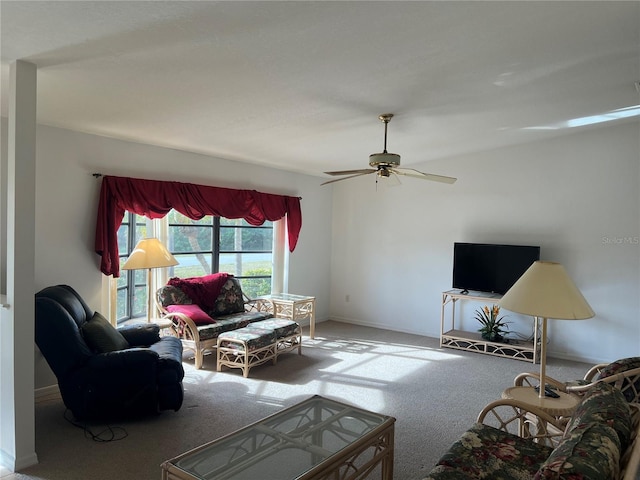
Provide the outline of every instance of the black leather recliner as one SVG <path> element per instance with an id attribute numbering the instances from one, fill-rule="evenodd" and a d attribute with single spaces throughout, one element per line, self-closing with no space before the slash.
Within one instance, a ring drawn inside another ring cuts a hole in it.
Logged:
<path id="1" fill-rule="evenodd" d="M 95 348 L 95 342 L 88 342 L 86 324 L 101 315 L 90 309 L 81 297 L 71 286 L 58 285 L 45 288 L 36 294 L 35 319 L 35 341 L 56 377 L 65 406 L 80 420 L 103 420 L 119 418 L 129 418 L 158 413 L 163 410 L 179 410 L 183 401 L 183 387 L 182 346 L 180 340 L 171 336 L 160 337 L 158 325 L 144 323 L 123 327 L 116 330 L 108 324 L 109 334 L 118 335 L 124 348 L 102 353 Z"/>

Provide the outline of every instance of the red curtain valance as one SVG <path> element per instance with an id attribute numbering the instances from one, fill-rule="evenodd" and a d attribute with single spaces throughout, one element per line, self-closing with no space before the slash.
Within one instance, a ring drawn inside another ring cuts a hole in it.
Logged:
<path id="1" fill-rule="evenodd" d="M 119 262 L 117 232 L 126 210 L 152 219 L 164 217 L 172 208 L 192 219 L 198 220 L 209 214 L 232 219 L 242 218 L 252 225 L 262 225 L 266 220 L 274 221 L 287 216 L 289 250 L 294 251 L 302 224 L 300 197 L 295 197 L 263 193 L 252 190 L 241 190 L 168 181 L 158 181 L 123 177 L 105 176 L 102 181 L 96 230 L 95 251 L 102 257 L 100 269 L 106 275 L 119 276 Z"/>

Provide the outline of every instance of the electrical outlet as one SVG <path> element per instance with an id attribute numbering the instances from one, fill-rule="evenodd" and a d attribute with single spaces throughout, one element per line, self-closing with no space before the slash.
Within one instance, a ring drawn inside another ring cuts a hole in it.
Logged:
<path id="1" fill-rule="evenodd" d="M 350 295 L 348 294 L 346 295 L 345 296 L 345 302 L 349 302 L 350 300 Z"/>

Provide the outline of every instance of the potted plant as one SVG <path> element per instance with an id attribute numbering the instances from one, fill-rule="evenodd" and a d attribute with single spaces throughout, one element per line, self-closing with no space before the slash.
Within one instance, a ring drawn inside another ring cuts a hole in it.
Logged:
<path id="1" fill-rule="evenodd" d="M 500 308 L 498 305 L 494 305 L 490 308 L 486 305 L 480 310 L 476 310 L 476 318 L 480 323 L 482 327 L 478 330 L 481 334 L 481 337 L 486 340 L 495 342 L 499 342 L 503 340 L 503 334 L 508 331 L 508 324 L 503 320 L 505 316 L 499 317 Z"/>

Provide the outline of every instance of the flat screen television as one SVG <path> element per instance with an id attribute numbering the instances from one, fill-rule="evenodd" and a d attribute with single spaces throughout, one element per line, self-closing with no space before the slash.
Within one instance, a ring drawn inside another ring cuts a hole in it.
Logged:
<path id="1" fill-rule="evenodd" d="M 453 272 L 453 288 L 460 289 L 464 292 L 470 290 L 502 294 L 506 293 L 519 278 L 540 256 L 540 246 L 508 245 L 469 243 L 461 243 L 455 242 L 454 247 Z"/>

